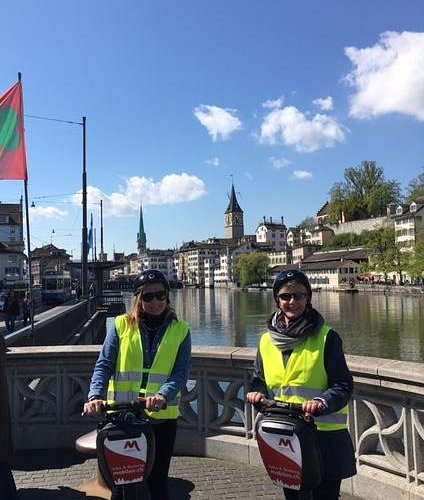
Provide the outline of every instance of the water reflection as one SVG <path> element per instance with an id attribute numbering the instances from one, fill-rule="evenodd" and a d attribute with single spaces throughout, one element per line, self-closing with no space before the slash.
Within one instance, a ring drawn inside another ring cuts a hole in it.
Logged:
<path id="1" fill-rule="evenodd" d="M 424 296 L 402 296 L 359 293 L 355 294 L 342 294 L 330 292 L 320 292 L 313 295 L 313 304 L 324 316 L 327 322 L 342 335 L 345 353 L 413 361 L 421 361 L 423 357 L 424 317 Z M 266 321 L 275 306 L 271 292 L 245 292 L 237 290 L 185 288 L 171 291 L 171 301 L 179 317 L 186 319 L 191 325 L 193 345 L 243 346 L 256 347 L 260 334 L 266 329 Z M 127 296 L 128 306 L 131 299 Z"/>

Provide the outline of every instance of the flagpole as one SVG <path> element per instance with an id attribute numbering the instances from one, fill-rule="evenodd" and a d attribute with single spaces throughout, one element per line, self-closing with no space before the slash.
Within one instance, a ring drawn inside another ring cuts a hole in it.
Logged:
<path id="1" fill-rule="evenodd" d="M 30 321 L 31 331 L 30 336 L 34 338 L 34 329 L 33 292 L 33 282 L 31 264 L 31 255 L 30 232 L 29 212 L 28 189 L 28 183 L 27 179 L 24 179 L 24 187 L 25 207 L 26 223 L 27 245 L 27 257 L 28 279 L 28 289 L 30 296 Z M 22 76 L 21 72 L 18 72 L 18 82 L 22 82 Z"/>
<path id="2" fill-rule="evenodd" d="M 28 280 L 28 289 L 30 296 L 30 305 L 29 303 L 30 311 L 30 321 L 31 331 L 30 336 L 34 338 L 34 317 L 33 304 L 34 306 L 32 288 L 33 290 L 33 282 L 31 264 L 31 258 L 30 235 L 29 213 L 28 190 L 28 183 L 26 178 L 24 181 L 25 211 L 26 215 L 27 248 L 27 252 Z"/>
<path id="3" fill-rule="evenodd" d="M 100 220 L 101 224 L 100 231 L 100 252 L 101 256 L 99 260 L 103 261 L 104 260 L 104 256 L 103 237 L 103 202 L 101 198 L 100 203 Z"/>
<path id="4" fill-rule="evenodd" d="M 83 162 L 82 185 L 82 254 L 81 263 L 82 285 L 82 297 L 87 299 L 88 285 L 88 252 L 87 229 L 87 184 L 86 161 L 86 117 L 82 116 L 83 136 Z"/>
<path id="5" fill-rule="evenodd" d="M 96 228 L 94 228 L 93 235 L 93 259 L 96 263 L 97 261 L 97 250 L 96 233 Z"/>

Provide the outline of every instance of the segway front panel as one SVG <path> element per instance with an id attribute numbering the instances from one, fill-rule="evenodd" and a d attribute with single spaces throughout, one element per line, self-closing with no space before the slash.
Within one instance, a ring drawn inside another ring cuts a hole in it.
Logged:
<path id="1" fill-rule="evenodd" d="M 316 438 L 316 434 L 314 424 L 306 421 L 302 418 L 284 411 L 278 412 L 274 410 L 271 415 L 266 413 L 259 418 L 257 426 L 257 440 L 260 453 L 265 467 L 272 481 L 278 486 L 295 490 L 315 488 L 321 481 L 321 460 Z"/>
<path id="2" fill-rule="evenodd" d="M 153 462 L 154 438 L 150 424 L 135 422 L 122 424 L 118 427 L 112 423 L 108 423 L 98 432 L 97 439 L 98 460 L 100 471 L 109 487 L 116 486 L 120 486 L 132 483 L 141 483 L 149 473 Z"/>

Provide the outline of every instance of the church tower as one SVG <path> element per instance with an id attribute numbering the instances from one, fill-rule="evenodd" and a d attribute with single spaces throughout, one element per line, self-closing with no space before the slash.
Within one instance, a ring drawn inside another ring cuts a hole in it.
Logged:
<path id="1" fill-rule="evenodd" d="M 144 226 L 142 209 L 142 205 L 140 203 L 140 210 L 139 227 L 139 231 L 137 234 L 137 244 L 139 256 L 146 253 L 146 234 L 144 230 Z"/>
<path id="2" fill-rule="evenodd" d="M 225 213 L 225 239 L 238 239 L 244 237 L 244 232 L 243 211 L 240 207 L 237 200 L 234 187 L 234 183 L 232 186 L 229 204 Z"/>

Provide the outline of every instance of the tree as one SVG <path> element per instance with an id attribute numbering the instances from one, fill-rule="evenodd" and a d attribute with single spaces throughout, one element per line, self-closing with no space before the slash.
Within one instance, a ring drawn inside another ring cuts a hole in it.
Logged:
<path id="1" fill-rule="evenodd" d="M 405 270 L 408 270 L 410 263 L 410 252 L 403 250 L 399 244 L 394 243 L 392 251 L 394 269 L 395 269 L 401 280 Z"/>
<path id="2" fill-rule="evenodd" d="M 399 203 L 401 198 L 401 191 L 399 183 L 396 181 L 385 180 L 383 168 L 377 166 L 375 161 L 363 161 L 359 167 L 349 167 L 345 169 L 344 176 L 344 182 L 338 182 L 334 184 L 330 191 L 330 221 L 335 222 L 364 219 L 384 215 L 388 203 Z"/>
<path id="3" fill-rule="evenodd" d="M 408 267 L 408 270 L 412 278 L 416 278 L 422 280 L 424 276 L 424 241 L 416 245 L 411 256 Z"/>
<path id="4" fill-rule="evenodd" d="M 407 202 L 409 203 L 413 201 L 421 203 L 424 203 L 424 166 L 423 168 L 423 172 L 415 179 L 410 182 L 407 189 L 408 193 L 407 194 Z"/>
<path id="5" fill-rule="evenodd" d="M 313 229 L 317 224 L 315 217 L 312 216 L 308 216 L 300 222 L 299 227 L 306 229 Z"/>
<path id="6" fill-rule="evenodd" d="M 401 279 L 404 272 L 409 267 L 409 256 L 408 252 L 403 251 L 401 246 L 397 245 L 395 241 L 395 231 L 393 226 L 389 226 L 368 232 L 368 247 L 372 250 L 372 254 L 370 257 L 370 269 L 384 274 L 385 281 L 387 280 L 389 272 L 395 271 Z"/>
<path id="7" fill-rule="evenodd" d="M 362 246 L 363 242 L 362 235 L 358 235 L 354 233 L 341 233 L 343 234 L 334 235 L 326 244 L 323 248 L 324 251 L 331 250 L 346 249 L 350 248 L 354 248 Z"/>
<path id="8" fill-rule="evenodd" d="M 256 283 L 262 283 L 266 279 L 268 270 L 269 260 L 266 254 L 255 252 L 248 254 L 243 254 L 238 257 L 235 265 L 236 273 L 239 279 L 241 287 Z"/>

